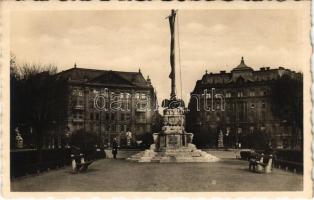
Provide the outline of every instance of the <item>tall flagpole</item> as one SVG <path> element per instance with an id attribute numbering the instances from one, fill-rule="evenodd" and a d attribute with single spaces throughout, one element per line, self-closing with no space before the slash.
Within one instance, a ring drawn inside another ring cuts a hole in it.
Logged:
<path id="1" fill-rule="evenodd" d="M 168 17 L 169 21 L 171 37 L 170 50 L 170 56 L 171 72 L 169 76 L 169 77 L 171 80 L 171 89 L 170 98 L 172 99 L 176 99 L 176 87 L 175 66 L 175 22 L 176 12 L 175 10 L 171 10 L 171 15 Z"/>

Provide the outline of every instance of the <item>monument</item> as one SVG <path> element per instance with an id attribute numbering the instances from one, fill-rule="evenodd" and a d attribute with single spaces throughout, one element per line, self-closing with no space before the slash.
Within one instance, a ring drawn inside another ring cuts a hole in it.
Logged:
<path id="1" fill-rule="evenodd" d="M 171 72 L 169 76 L 171 80 L 171 87 L 170 100 L 167 99 L 162 102 L 162 106 L 166 109 L 163 110 L 163 126 L 161 132 L 153 134 L 154 144 L 151 145 L 149 149 L 141 152 L 130 157 L 128 160 L 140 162 L 213 162 L 218 161 L 218 158 L 210 154 L 196 148 L 194 144 L 192 144 L 193 137 L 193 133 L 187 133 L 185 130 L 185 116 L 184 101 L 176 98 L 175 73 L 175 39 L 174 35 L 175 31 L 175 23 L 176 11 L 172 10 L 170 16 L 168 17 L 170 26 L 171 38 L 171 51 L 170 56 Z"/>

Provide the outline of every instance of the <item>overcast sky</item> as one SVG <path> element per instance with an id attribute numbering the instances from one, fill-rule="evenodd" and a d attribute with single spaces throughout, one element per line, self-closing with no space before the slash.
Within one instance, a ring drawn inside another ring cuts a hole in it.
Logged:
<path id="1" fill-rule="evenodd" d="M 47 64 L 55 64 L 60 71 L 72 68 L 76 61 L 78 67 L 123 71 L 136 71 L 140 68 L 145 77 L 149 75 L 158 93 L 159 104 L 163 98 L 169 98 L 170 90 L 170 80 L 168 76 L 170 72 L 169 56 L 170 38 L 169 24 L 165 17 L 170 14 L 170 10 L 112 11 L 41 11 L 13 12 L 11 16 L 11 52 L 15 54 L 18 62 L 40 63 Z M 309 36 L 302 22 L 304 14 L 301 10 L 180 10 L 178 15 L 181 56 L 183 91 L 183 99 L 187 102 L 189 94 L 193 89 L 197 80 L 201 78 L 206 69 L 210 72 L 229 71 L 240 63 L 241 55 L 245 60 L 246 64 L 255 69 L 265 66 L 276 68 L 281 66 L 301 72 L 303 67 L 308 67 L 309 63 L 302 50 Z M 180 97 L 179 70 L 179 64 L 177 60 L 177 90 Z"/>

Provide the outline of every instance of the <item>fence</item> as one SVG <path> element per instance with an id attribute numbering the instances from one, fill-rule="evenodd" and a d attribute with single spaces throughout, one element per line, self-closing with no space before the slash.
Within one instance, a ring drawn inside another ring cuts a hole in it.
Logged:
<path id="1" fill-rule="evenodd" d="M 303 151 L 295 150 L 290 150 L 278 149 L 273 152 L 274 158 L 273 166 L 277 168 L 294 171 L 294 172 L 298 172 L 303 173 Z M 241 151 L 240 153 L 241 159 L 245 160 L 249 160 L 254 157 L 258 154 L 264 153 L 266 156 L 268 153 L 261 151 Z"/>
<path id="2" fill-rule="evenodd" d="M 40 151 L 33 149 L 29 150 L 12 150 L 10 153 L 10 178 L 14 178 L 40 172 L 65 166 L 71 163 L 71 149 L 44 149 Z M 104 151 L 91 149 L 81 151 L 85 156 L 85 160 L 91 160 L 103 158 L 105 157 Z"/>

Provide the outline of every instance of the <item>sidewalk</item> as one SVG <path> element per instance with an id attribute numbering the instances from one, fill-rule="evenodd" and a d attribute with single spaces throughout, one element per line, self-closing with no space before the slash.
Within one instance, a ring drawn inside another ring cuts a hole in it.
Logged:
<path id="1" fill-rule="evenodd" d="M 303 177 L 302 175 L 275 169 L 272 174 L 261 174 L 253 173 L 248 170 L 248 162 L 231 158 L 234 152 L 230 151 L 208 151 L 221 158 L 221 161 L 212 163 L 136 163 L 127 161 L 123 159 L 114 160 L 112 159 L 105 159 L 94 162 L 86 173 L 78 174 L 72 174 L 70 167 L 52 171 L 36 176 L 22 178 L 11 182 L 11 187 L 12 191 L 89 191 L 96 191 L 100 192 L 113 191 L 157 191 L 188 192 L 227 191 L 293 191 L 302 190 L 303 184 Z"/>

